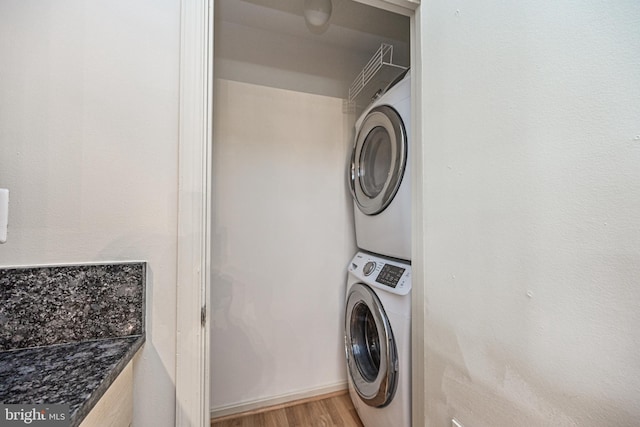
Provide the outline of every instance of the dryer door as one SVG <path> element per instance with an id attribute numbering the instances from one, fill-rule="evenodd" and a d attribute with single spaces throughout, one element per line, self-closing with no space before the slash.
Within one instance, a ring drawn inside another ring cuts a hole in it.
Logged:
<path id="1" fill-rule="evenodd" d="M 357 135 L 353 150 L 350 175 L 350 186 L 354 200 L 361 211 L 368 215 L 374 215 L 383 211 L 392 201 L 401 183 L 405 169 L 407 154 L 407 138 L 404 125 L 398 113 L 392 108 L 388 106 L 382 106 L 372 109 L 366 116 Z"/>
<path id="2" fill-rule="evenodd" d="M 397 387 L 398 365 L 397 350 L 389 320 L 376 294 L 369 286 L 358 283 L 352 286 L 347 298 L 345 318 L 345 347 L 348 368 L 354 388 L 362 400 L 367 404 L 374 407 L 384 407 L 392 401 Z"/>

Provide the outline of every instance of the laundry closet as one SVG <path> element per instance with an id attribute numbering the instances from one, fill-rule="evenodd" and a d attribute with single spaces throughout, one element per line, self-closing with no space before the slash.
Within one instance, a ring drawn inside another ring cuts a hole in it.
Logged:
<path id="1" fill-rule="evenodd" d="M 211 342 L 211 414 L 220 416 L 347 388 L 343 343 L 346 266 L 356 251 L 353 223 L 353 207 L 346 180 L 348 158 L 353 141 L 355 120 L 364 105 L 348 101 L 350 85 L 383 43 L 393 46 L 393 63 L 409 66 L 410 42 L 409 18 L 350 0 L 334 0 L 330 24 L 323 34 L 310 31 L 303 18 L 303 0 L 217 0 L 215 6 L 215 64 L 212 177 Z"/>

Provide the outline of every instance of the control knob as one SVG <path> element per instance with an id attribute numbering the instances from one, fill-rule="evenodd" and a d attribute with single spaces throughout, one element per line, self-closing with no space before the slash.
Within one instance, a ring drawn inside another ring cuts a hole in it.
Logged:
<path id="1" fill-rule="evenodd" d="M 363 270 L 364 275 L 367 276 L 371 275 L 375 269 L 376 265 L 376 263 L 372 261 L 369 261 L 364 265 Z"/>

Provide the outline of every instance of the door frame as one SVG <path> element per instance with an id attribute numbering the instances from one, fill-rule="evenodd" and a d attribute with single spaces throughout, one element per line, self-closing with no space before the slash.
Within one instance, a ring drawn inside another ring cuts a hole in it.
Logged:
<path id="1" fill-rule="evenodd" d="M 177 272 L 176 283 L 176 360 L 175 383 L 176 390 L 175 425 L 182 427 L 209 426 L 209 374 L 210 358 L 209 311 L 211 232 L 211 177 L 213 81 L 213 60 L 214 0 L 181 0 L 180 92 L 178 171 Z"/>
<path id="2" fill-rule="evenodd" d="M 212 170 L 213 70 L 214 0 L 181 0 L 180 102 L 179 147 L 178 159 L 179 171 L 177 241 L 176 314 L 176 412 L 175 425 L 179 427 L 204 427 L 210 424 L 209 400 L 210 334 L 210 309 L 209 305 L 210 285 Z M 424 191 L 421 111 L 424 98 L 422 82 L 422 20 L 419 0 L 355 0 L 369 5 L 409 16 L 411 36 L 412 98 L 411 160 L 412 178 L 412 277 L 412 420 L 413 427 L 425 426 L 425 327 L 424 274 L 425 270 L 424 247 Z"/>

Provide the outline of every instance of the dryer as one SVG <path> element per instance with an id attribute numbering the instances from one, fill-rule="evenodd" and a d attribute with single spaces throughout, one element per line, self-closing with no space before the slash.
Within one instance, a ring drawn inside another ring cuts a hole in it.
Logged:
<path id="1" fill-rule="evenodd" d="M 410 340 L 411 324 L 411 265 L 359 251 L 349 265 L 346 298 L 344 340 L 348 374 L 348 386 L 351 399 L 365 427 L 411 427 L 411 344 Z"/>
<path id="2" fill-rule="evenodd" d="M 410 73 L 408 72 L 401 80 L 390 88 L 367 108 L 356 122 L 356 137 L 354 142 L 348 179 L 354 203 L 354 215 L 357 246 L 363 250 L 405 260 L 411 260 L 411 197 L 409 153 L 411 102 L 411 82 Z"/>

